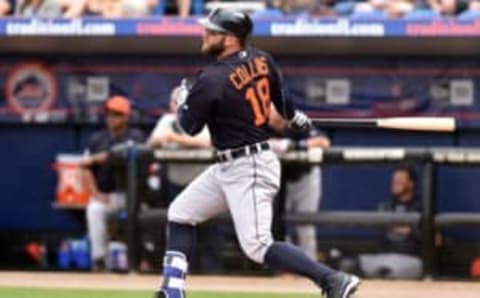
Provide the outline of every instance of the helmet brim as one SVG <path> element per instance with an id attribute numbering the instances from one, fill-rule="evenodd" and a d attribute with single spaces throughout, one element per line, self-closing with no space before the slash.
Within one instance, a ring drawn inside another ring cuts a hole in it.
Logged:
<path id="1" fill-rule="evenodd" d="M 229 33 L 228 31 L 221 27 L 213 23 L 207 18 L 200 18 L 202 19 L 198 19 L 198 23 L 208 30 L 224 33 Z"/>

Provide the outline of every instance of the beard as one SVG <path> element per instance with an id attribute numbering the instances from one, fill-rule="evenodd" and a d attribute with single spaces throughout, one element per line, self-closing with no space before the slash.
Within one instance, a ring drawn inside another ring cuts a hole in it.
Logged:
<path id="1" fill-rule="evenodd" d="M 407 198 L 406 200 L 407 202 L 410 201 L 411 196 L 408 194 L 413 194 L 413 191 L 410 189 L 406 187 L 405 187 L 400 190 L 398 190 L 393 193 L 393 197 L 399 202 L 405 202 L 405 198 Z"/>
<path id="2" fill-rule="evenodd" d="M 211 56 L 216 57 L 220 55 L 225 50 L 225 46 L 224 43 L 225 39 L 223 36 L 222 38 L 219 42 L 210 44 L 203 44 L 202 49 L 202 53 Z"/>

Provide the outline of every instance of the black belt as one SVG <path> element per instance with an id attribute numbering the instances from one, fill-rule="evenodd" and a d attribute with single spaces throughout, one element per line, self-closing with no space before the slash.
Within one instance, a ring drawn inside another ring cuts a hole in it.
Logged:
<path id="1" fill-rule="evenodd" d="M 269 144 L 266 142 L 260 142 L 262 143 L 257 143 L 237 148 L 218 151 L 216 154 L 216 161 L 219 162 L 223 162 L 232 160 L 240 157 L 247 156 L 258 153 L 262 151 L 267 150 L 270 148 Z"/>

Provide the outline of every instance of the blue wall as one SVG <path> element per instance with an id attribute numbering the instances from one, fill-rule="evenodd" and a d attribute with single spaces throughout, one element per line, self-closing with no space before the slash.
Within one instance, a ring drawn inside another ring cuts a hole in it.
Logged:
<path id="1" fill-rule="evenodd" d="M 2 142 L 0 154 L 0 163 L 2 167 L 0 174 L 0 229 L 5 230 L 49 230 L 78 229 L 83 228 L 76 215 L 71 212 L 58 210 L 51 207 L 55 197 L 56 173 L 50 166 L 55 160 L 56 154 L 62 152 L 82 152 L 80 143 L 82 132 L 70 125 L 56 126 L 6 125 L 8 126 L 0 126 L 0 138 Z"/>

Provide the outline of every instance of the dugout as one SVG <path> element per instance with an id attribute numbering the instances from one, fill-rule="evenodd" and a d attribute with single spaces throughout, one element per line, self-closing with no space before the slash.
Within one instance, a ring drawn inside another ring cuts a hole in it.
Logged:
<path id="1" fill-rule="evenodd" d="M 421 255 L 424 262 L 426 276 L 438 276 L 443 255 L 449 252 L 450 246 L 442 245 L 440 250 L 434 245 L 434 231 L 441 231 L 445 234 L 444 228 L 453 227 L 477 227 L 480 223 L 478 219 L 478 213 L 467 212 L 459 213 L 448 212 L 438 213 L 435 192 L 438 176 L 437 172 L 439 164 L 452 166 L 463 164 L 475 165 L 478 161 L 472 161 L 472 157 L 480 153 L 479 149 L 443 148 L 421 148 L 417 147 L 407 148 L 386 147 L 382 148 L 336 147 L 315 153 L 302 151 L 292 152 L 282 157 L 282 162 L 296 163 L 300 164 L 305 163 L 321 164 L 325 166 L 344 164 L 350 166 L 374 166 L 389 165 L 408 162 L 413 162 L 420 166 L 422 194 L 422 213 L 412 212 L 401 214 L 393 214 L 389 212 L 365 211 L 356 209 L 345 211 L 323 211 L 308 213 L 284 214 L 280 221 L 299 225 L 306 224 L 314 224 L 319 227 L 350 228 L 383 228 L 393 224 L 402 224 L 420 227 L 422 236 L 422 250 Z M 152 209 L 139 212 L 136 202 L 139 195 L 136 183 L 138 179 L 131 175 L 128 186 L 129 201 L 132 202 L 129 213 L 138 215 L 129 219 L 129 230 L 130 264 L 138 264 L 138 235 L 140 230 L 153 224 L 166 223 L 166 209 Z M 118 156 L 127 157 L 130 174 L 134 173 L 138 161 L 135 157 L 152 158 L 159 161 L 192 162 L 207 163 L 213 161 L 213 153 L 208 150 L 157 150 L 151 151 L 142 146 L 132 146 L 125 148 L 119 148 Z M 470 246 L 467 250 L 465 247 L 463 253 L 473 253 L 477 246 Z M 227 223 L 230 221 L 227 215 L 216 220 Z M 356 243 L 356 253 L 361 252 L 362 248 Z M 445 274 L 460 273 L 454 271 L 444 271 Z M 449 242 L 451 235 L 446 235 L 444 239 Z M 344 241 L 344 245 L 355 242 Z M 459 155 L 464 156 L 463 160 L 458 159 Z M 360 233 L 357 229 L 354 233 Z"/>

